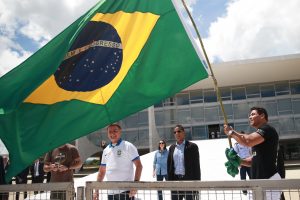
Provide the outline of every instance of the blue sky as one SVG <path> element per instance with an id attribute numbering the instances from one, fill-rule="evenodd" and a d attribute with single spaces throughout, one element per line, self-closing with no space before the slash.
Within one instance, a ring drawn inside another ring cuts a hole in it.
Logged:
<path id="1" fill-rule="evenodd" d="M 300 0 L 263 0 L 186 0 L 199 29 L 207 52 L 211 62 L 224 62 L 234 60 L 239 60 L 274 56 L 300 53 L 300 15 L 298 11 L 300 4 Z M 0 0 L 0 76 L 19 64 L 61 31 L 95 4 L 99 0 Z"/>
<path id="2" fill-rule="evenodd" d="M 201 1 L 200 1 L 193 5 L 193 16 L 196 20 L 198 27 L 202 37 L 207 37 L 208 35 L 208 30 L 211 23 L 217 20 L 218 17 L 222 17 L 226 12 L 226 4 L 229 2 L 226 0 L 205 0 Z M 197 16 L 201 16 L 202 17 L 197 17 Z"/>

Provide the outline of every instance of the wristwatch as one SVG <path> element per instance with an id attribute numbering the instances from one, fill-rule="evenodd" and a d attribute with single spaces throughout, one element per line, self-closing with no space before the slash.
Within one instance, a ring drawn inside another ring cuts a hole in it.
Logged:
<path id="1" fill-rule="evenodd" d="M 228 136 L 230 136 L 236 132 L 234 130 L 230 130 L 228 133 Z"/>

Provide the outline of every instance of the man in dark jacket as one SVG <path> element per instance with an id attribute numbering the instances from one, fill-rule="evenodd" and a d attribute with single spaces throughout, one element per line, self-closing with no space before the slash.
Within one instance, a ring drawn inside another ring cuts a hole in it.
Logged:
<path id="1" fill-rule="evenodd" d="M 174 135 L 176 139 L 176 144 L 171 145 L 169 149 L 168 161 L 167 162 L 168 176 L 168 180 L 174 181 L 191 180 L 201 180 L 200 163 L 198 146 L 195 144 L 185 139 L 185 133 L 183 125 L 176 125 L 174 129 Z M 197 191 L 171 191 L 172 200 L 181 200 L 185 197 L 185 200 L 192 200 L 197 199 L 196 196 L 198 195 Z"/>
<path id="2" fill-rule="evenodd" d="M 32 179 L 32 183 L 43 183 L 44 181 L 44 177 L 45 173 L 43 167 L 44 167 L 44 163 L 42 162 L 38 159 L 31 165 L 30 170 L 30 171 Z M 38 192 L 39 191 L 34 191 L 34 194 L 37 194 Z"/>
<path id="3" fill-rule="evenodd" d="M 0 154 L 0 185 L 4 185 L 5 183 L 5 171 L 4 160 L 2 156 Z"/>
<path id="4" fill-rule="evenodd" d="M 0 185 L 2 185 L 7 184 L 5 180 L 5 174 L 7 163 L 5 163 L 4 159 L 5 161 L 4 156 L 3 158 L 0 154 Z M 8 198 L 8 192 L 4 192 L 0 193 L 0 200 L 7 200 Z"/>

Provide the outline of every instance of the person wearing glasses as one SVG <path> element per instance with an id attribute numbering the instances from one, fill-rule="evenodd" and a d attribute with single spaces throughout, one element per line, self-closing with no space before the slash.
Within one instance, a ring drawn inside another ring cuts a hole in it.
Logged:
<path id="1" fill-rule="evenodd" d="M 157 181 L 163 181 L 163 179 L 167 180 L 167 160 L 169 152 L 166 147 L 166 143 L 165 140 L 160 140 L 158 146 L 158 150 L 155 152 L 153 164 L 153 177 L 157 176 L 156 177 Z M 162 191 L 158 191 L 158 200 L 163 200 L 163 198 Z"/>
<path id="2" fill-rule="evenodd" d="M 281 178 L 277 170 L 276 162 L 277 158 L 277 153 L 279 138 L 277 131 L 273 127 L 268 124 L 268 114 L 265 108 L 259 107 L 252 107 L 250 110 L 249 119 L 250 125 L 257 130 L 253 132 L 248 134 L 243 134 L 235 130 L 231 127 L 224 123 L 224 131 L 226 135 L 235 139 L 239 144 L 253 148 L 252 149 L 252 156 L 248 158 L 242 160 L 241 165 L 247 166 L 251 167 L 251 179 L 273 179 L 277 180 L 281 179 Z M 273 199 L 271 200 L 280 199 L 280 191 L 273 191 L 269 192 L 266 192 L 266 199 Z"/>
<path id="3" fill-rule="evenodd" d="M 184 128 L 182 125 L 176 125 L 174 129 L 174 135 L 177 143 L 171 145 L 169 149 L 169 153 L 167 161 L 168 180 L 176 181 L 197 180 L 201 180 L 200 159 L 199 151 L 197 145 L 185 139 L 186 136 Z M 198 199 L 198 191 L 171 191 L 171 200 L 181 200 L 185 197 L 185 200 L 191 200 Z"/>

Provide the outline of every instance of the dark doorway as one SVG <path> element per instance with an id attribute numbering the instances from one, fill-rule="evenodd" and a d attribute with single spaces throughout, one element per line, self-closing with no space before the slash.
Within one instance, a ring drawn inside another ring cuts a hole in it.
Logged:
<path id="1" fill-rule="evenodd" d="M 210 139 L 220 138 L 220 128 L 219 124 L 215 124 L 211 125 L 208 125 L 209 140 Z"/>

